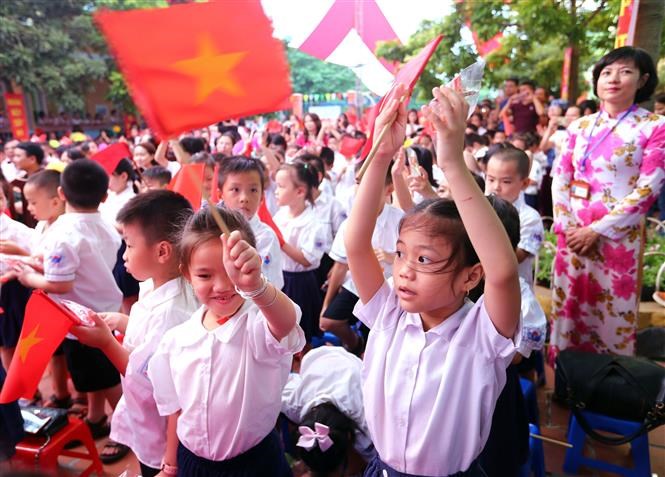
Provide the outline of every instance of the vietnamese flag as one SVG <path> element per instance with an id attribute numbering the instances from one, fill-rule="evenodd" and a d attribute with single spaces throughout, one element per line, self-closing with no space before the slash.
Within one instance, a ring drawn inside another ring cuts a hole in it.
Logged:
<path id="1" fill-rule="evenodd" d="M 91 157 L 92 160 L 98 162 L 102 166 L 109 176 L 113 174 L 120 161 L 124 158 L 130 159 L 132 156 L 131 152 L 127 144 L 123 142 L 119 142 L 111 145 Z"/>
<path id="2" fill-rule="evenodd" d="M 168 189 L 181 194 L 188 200 L 195 211 L 199 210 L 201 206 L 203 198 L 203 187 L 205 164 L 200 163 L 194 164 L 183 164 L 169 184 Z"/>
<path id="3" fill-rule="evenodd" d="M 350 136 L 344 136 L 341 141 L 339 149 L 340 154 L 341 154 L 348 159 L 356 155 L 358 151 L 362 148 L 365 142 L 365 139 L 354 138 Z"/>
<path id="4" fill-rule="evenodd" d="M 439 35 L 427 45 L 413 58 L 401 67 L 396 76 L 392 86 L 388 93 L 382 97 L 378 104 L 373 107 L 370 116 L 371 122 L 369 123 L 371 128 L 368 135 L 368 139 L 361 154 L 363 158 L 367 157 L 373 145 L 374 132 L 374 123 L 380 112 L 384 104 L 390 101 L 395 95 L 395 87 L 401 83 L 405 85 L 407 89 L 407 98 L 411 94 L 416 83 L 427 63 L 442 39 L 442 35 Z"/>
<path id="5" fill-rule="evenodd" d="M 5 383 L 0 393 L 0 404 L 12 402 L 22 397 L 32 398 L 48 363 L 55 350 L 62 341 L 72 325 L 80 322 L 72 312 L 53 300 L 44 291 L 34 290 L 27 304 L 23 326 L 18 343 L 6 377 Z"/>
<path id="6" fill-rule="evenodd" d="M 209 125 L 225 119 L 275 111 L 289 108 L 291 91 L 289 71 L 282 43 L 272 37 L 272 26 L 263 11 L 259 0 L 246 0 L 242 2 L 214 2 L 181 4 L 163 8 L 112 11 L 104 10 L 95 14 L 95 20 L 102 31 L 126 80 L 134 101 L 155 133 L 162 138 L 172 137 L 181 132 Z"/>

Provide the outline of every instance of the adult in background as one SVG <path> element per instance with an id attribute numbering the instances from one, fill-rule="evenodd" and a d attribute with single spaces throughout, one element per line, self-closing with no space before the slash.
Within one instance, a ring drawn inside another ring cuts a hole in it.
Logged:
<path id="1" fill-rule="evenodd" d="M 552 364 L 559 351 L 573 347 L 601 353 L 633 354 L 634 350 L 639 295 L 638 277 L 643 236 L 640 228 L 645 215 L 656 198 L 665 180 L 665 118 L 638 107 L 636 103 L 648 100 L 658 82 L 656 70 L 649 54 L 643 50 L 631 47 L 623 47 L 606 54 L 593 68 L 594 91 L 603 103 L 599 112 L 576 120 L 569 126 L 567 145 L 554 167 L 553 192 L 555 225 L 558 241 L 554 267 L 551 342 L 549 357 Z"/>

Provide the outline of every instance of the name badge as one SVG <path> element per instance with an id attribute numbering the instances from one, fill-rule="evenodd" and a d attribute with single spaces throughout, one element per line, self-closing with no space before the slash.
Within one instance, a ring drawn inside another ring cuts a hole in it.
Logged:
<path id="1" fill-rule="evenodd" d="M 570 189 L 570 195 L 575 198 L 588 200 L 590 197 L 590 185 L 583 181 L 576 180 L 571 182 Z"/>

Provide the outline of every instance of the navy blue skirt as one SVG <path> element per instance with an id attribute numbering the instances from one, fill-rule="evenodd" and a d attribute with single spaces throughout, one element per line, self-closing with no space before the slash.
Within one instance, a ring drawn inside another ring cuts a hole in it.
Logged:
<path id="1" fill-rule="evenodd" d="M 11 348 L 16 346 L 18 342 L 23 324 L 26 305 L 31 295 L 32 290 L 23 286 L 18 280 L 12 280 L 0 286 L 0 306 L 2 310 L 0 313 L 0 347 L 6 347 Z"/>
<path id="2" fill-rule="evenodd" d="M 321 333 L 319 326 L 319 319 L 322 307 L 322 299 L 315 271 L 299 272 L 291 272 L 283 271 L 284 285 L 282 291 L 301 307 L 302 315 L 300 324 L 306 336 L 307 342 L 311 341 L 312 336 L 319 336 Z"/>
<path id="3" fill-rule="evenodd" d="M 396 470 L 381 461 L 380 457 L 377 455 L 369 464 L 363 473 L 363 477 L 425 477 L 420 475 L 403 473 Z M 451 474 L 448 476 L 440 476 L 443 477 L 487 477 L 477 460 L 474 460 L 468 470 Z"/>
<path id="4" fill-rule="evenodd" d="M 212 461 L 195 455 L 180 443 L 178 449 L 177 457 L 178 469 L 178 477 L 292 477 L 292 472 L 287 462 L 276 433 L 273 431 L 257 445 L 245 452 L 230 459 L 219 461 Z"/>

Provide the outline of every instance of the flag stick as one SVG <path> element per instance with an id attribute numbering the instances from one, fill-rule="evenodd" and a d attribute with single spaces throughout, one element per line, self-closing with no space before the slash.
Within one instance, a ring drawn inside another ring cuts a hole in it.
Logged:
<path id="1" fill-rule="evenodd" d="M 364 174 L 369 166 L 370 162 L 376 154 L 376 153 L 381 142 L 384 140 L 385 136 L 396 119 L 398 115 L 396 115 L 390 122 L 386 123 L 379 133 L 374 142 L 371 149 L 356 176 L 356 183 L 359 183 L 361 181 Z M 399 99 L 399 103 L 402 103 L 406 97 L 406 94 Z"/>
<path id="2" fill-rule="evenodd" d="M 531 437 L 545 441 L 554 444 L 569 448 L 573 448 L 573 445 L 567 442 L 554 439 L 550 438 L 540 435 L 532 433 L 529 433 L 530 437 Z"/>

